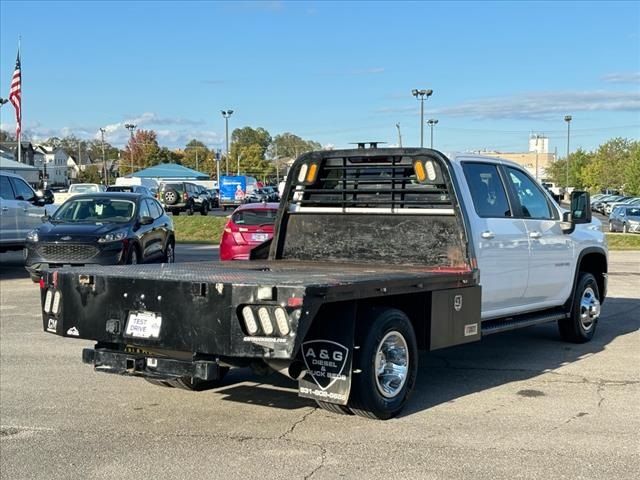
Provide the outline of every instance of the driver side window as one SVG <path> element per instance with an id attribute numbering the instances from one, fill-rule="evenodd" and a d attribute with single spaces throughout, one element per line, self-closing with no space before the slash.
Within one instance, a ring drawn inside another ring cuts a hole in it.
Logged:
<path id="1" fill-rule="evenodd" d="M 23 181 L 19 179 L 15 178 L 11 178 L 14 188 L 15 192 L 15 196 L 17 200 L 21 200 L 30 201 L 34 198 L 35 195 L 32 189 Z"/>
<path id="2" fill-rule="evenodd" d="M 507 167 L 508 177 L 513 187 L 513 191 L 517 197 L 521 207 L 523 218 L 542 219 L 552 219 L 553 217 L 546 198 L 540 187 L 524 173 L 514 168 Z"/>
<path id="3" fill-rule="evenodd" d="M 139 218 L 141 219 L 144 217 L 149 217 L 153 216 L 150 213 L 149 209 L 145 200 L 142 200 L 140 203 Z"/>

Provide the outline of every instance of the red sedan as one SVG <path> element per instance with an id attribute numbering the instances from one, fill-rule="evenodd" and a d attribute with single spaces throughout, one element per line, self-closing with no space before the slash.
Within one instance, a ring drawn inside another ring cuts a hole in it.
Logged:
<path id="1" fill-rule="evenodd" d="M 254 203 L 241 205 L 234 211 L 224 229 L 220 244 L 219 252 L 221 260 L 248 260 L 250 251 L 257 246 L 273 237 L 274 225 L 279 205 L 278 203 Z"/>

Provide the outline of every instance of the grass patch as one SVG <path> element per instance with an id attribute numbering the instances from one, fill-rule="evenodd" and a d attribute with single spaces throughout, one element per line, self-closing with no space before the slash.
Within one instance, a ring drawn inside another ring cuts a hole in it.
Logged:
<path id="1" fill-rule="evenodd" d="M 173 220 L 177 243 L 184 243 L 219 244 L 223 228 L 227 221 L 226 217 L 203 216 L 199 215 L 188 216 L 186 215 L 173 216 Z"/>
<path id="2" fill-rule="evenodd" d="M 606 237 L 608 245 L 609 250 L 640 250 L 640 234 L 628 233 L 629 234 L 617 233 L 606 233 Z"/>

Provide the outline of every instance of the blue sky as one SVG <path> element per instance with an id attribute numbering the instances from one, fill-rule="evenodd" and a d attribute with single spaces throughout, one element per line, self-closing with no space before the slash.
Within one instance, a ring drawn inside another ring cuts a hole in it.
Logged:
<path id="1" fill-rule="evenodd" d="M 127 139 L 126 122 L 157 131 L 161 145 L 178 148 L 194 137 L 217 149 L 224 145 L 224 121 L 219 110 L 234 109 L 229 129 L 245 126 L 264 127 L 273 135 L 287 131 L 339 148 L 353 142 L 374 140 L 397 144 L 396 123 L 400 123 L 404 146 L 418 146 L 420 139 L 419 102 L 410 94 L 413 88 L 433 89 L 434 93 L 425 103 L 425 120 L 437 117 L 434 146 L 444 151 L 490 149 L 502 151 L 526 151 L 529 132 L 546 134 L 562 156 L 566 148 L 565 113 L 573 116 L 570 147 L 591 149 L 612 137 L 640 138 L 640 2 L 232 2 L 114 1 L 110 2 L 2 1 L 0 5 L 0 96 L 7 97 L 20 35 L 22 39 L 24 129 L 36 139 L 71 134 L 92 139 L 100 127 L 108 128 L 107 140 L 121 146 Z M 14 130 L 13 109 L 9 103 L 2 108 L 2 129 Z M 425 125 L 425 145 L 429 145 L 429 128 Z"/>

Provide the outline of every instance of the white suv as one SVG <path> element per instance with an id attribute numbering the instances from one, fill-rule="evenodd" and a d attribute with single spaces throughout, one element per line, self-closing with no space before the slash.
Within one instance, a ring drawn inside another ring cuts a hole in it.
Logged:
<path id="1" fill-rule="evenodd" d="M 8 172 L 0 172 L 0 253 L 9 250 L 19 250 L 23 248 L 28 233 L 41 224 L 41 218 L 46 214 L 45 205 L 46 201 L 42 196 L 38 195 L 22 177 Z"/>

